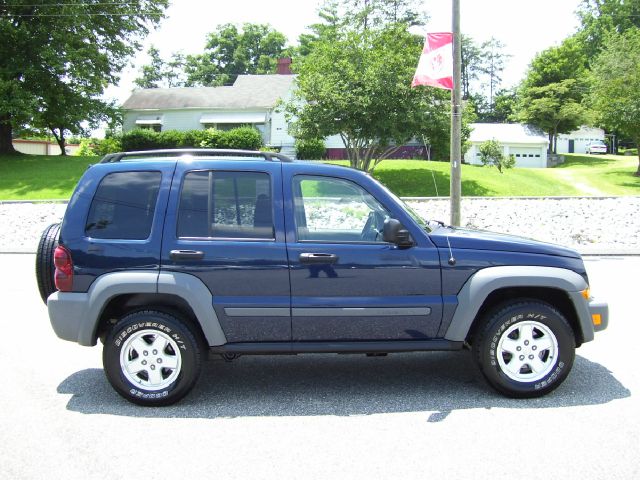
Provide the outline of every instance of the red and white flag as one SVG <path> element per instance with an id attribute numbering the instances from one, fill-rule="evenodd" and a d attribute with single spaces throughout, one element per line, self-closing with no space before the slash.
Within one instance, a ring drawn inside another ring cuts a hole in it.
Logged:
<path id="1" fill-rule="evenodd" d="M 412 87 L 422 85 L 453 90 L 453 33 L 433 33 L 427 34 L 424 47 L 412 83 Z"/>

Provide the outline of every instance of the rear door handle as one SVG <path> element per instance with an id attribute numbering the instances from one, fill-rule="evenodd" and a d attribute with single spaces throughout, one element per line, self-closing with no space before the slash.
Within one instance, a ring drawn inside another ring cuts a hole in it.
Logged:
<path id="1" fill-rule="evenodd" d="M 301 253 L 299 257 L 300 264 L 336 264 L 339 258 L 336 254 L 322 253 Z"/>
<path id="2" fill-rule="evenodd" d="M 202 260 L 204 257 L 204 252 L 200 251 L 192 250 L 170 250 L 170 259 L 175 260 Z"/>

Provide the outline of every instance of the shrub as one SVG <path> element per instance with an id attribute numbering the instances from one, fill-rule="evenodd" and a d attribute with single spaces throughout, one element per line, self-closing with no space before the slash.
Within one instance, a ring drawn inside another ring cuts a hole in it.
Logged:
<path id="1" fill-rule="evenodd" d="M 120 136 L 112 136 L 112 137 L 99 140 L 94 144 L 94 151 L 96 155 L 103 156 L 111 153 L 122 152 L 122 144 Z"/>
<path id="2" fill-rule="evenodd" d="M 256 150 L 260 149 L 263 145 L 262 137 L 259 131 L 252 127 L 240 127 L 224 132 L 223 139 L 224 146 L 220 148 Z"/>
<path id="3" fill-rule="evenodd" d="M 190 130 L 183 132 L 182 143 L 178 146 L 181 148 L 201 148 L 202 144 L 205 139 L 207 134 L 207 130 Z"/>
<path id="4" fill-rule="evenodd" d="M 74 151 L 73 156 L 93 156 L 98 154 L 95 151 L 95 143 L 98 139 L 81 139 L 79 143 L 80 147 Z"/>
<path id="5" fill-rule="evenodd" d="M 315 160 L 319 160 L 324 158 L 326 154 L 326 147 L 324 141 L 321 139 L 306 139 L 308 140 L 298 139 L 295 144 L 296 157 L 300 159 Z"/>
<path id="6" fill-rule="evenodd" d="M 122 147 L 123 151 L 129 151 L 150 150 L 158 148 L 158 133 L 148 129 L 135 129 L 122 134 Z"/>
<path id="7" fill-rule="evenodd" d="M 263 144 L 261 135 L 258 130 L 251 127 L 242 127 L 226 131 L 222 131 L 215 129 L 182 131 L 170 130 L 160 132 L 144 129 L 133 130 L 122 135 L 121 140 L 121 150 L 126 151 L 183 148 L 220 148 L 258 150 Z"/>
<path id="8" fill-rule="evenodd" d="M 479 148 L 480 157 L 483 165 L 495 166 L 501 174 L 503 173 L 503 169 L 513 168 L 515 164 L 515 159 L 513 155 L 505 155 L 500 144 L 496 139 L 492 139 L 481 144 Z"/>
<path id="9" fill-rule="evenodd" d="M 223 148 L 223 142 L 224 132 L 216 129 L 210 128 L 211 129 L 204 130 L 202 136 L 199 147 L 206 148 Z"/>
<path id="10" fill-rule="evenodd" d="M 185 132 L 176 130 L 168 130 L 157 133 L 157 148 L 162 149 L 171 149 L 178 148 L 182 146 L 184 142 Z"/>

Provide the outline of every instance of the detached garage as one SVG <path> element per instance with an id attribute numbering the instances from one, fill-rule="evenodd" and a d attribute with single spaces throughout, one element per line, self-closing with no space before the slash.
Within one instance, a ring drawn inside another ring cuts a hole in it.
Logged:
<path id="1" fill-rule="evenodd" d="M 469 125 L 472 129 L 469 141 L 471 145 L 464 158 L 468 164 L 482 164 L 480 157 L 479 148 L 482 143 L 494 139 L 500 143 L 505 154 L 514 156 L 517 167 L 536 168 L 547 168 L 547 160 L 548 139 L 544 133 L 528 125 L 516 124 L 497 124 L 476 123 Z"/>

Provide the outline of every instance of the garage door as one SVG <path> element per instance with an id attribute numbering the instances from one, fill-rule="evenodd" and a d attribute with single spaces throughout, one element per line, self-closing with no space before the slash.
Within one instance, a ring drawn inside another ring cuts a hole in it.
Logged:
<path id="1" fill-rule="evenodd" d="M 509 153 L 515 157 L 516 162 L 516 166 L 521 167 L 541 167 L 545 166 L 543 160 L 541 156 L 541 148 L 513 147 L 509 148 Z"/>

